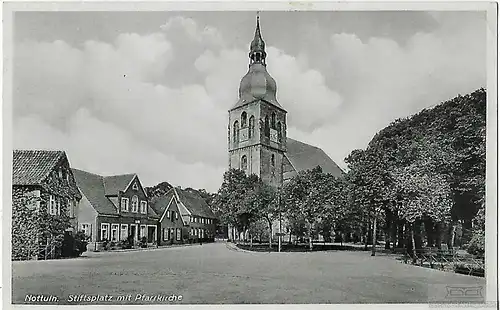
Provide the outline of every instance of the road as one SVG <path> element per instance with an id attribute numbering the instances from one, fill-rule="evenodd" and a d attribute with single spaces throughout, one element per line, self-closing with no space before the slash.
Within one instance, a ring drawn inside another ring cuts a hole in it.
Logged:
<path id="1" fill-rule="evenodd" d="M 403 264 L 392 258 L 379 256 L 371 257 L 368 252 L 335 251 L 303 253 L 261 253 L 237 250 L 223 243 L 215 243 L 134 252 L 88 253 L 88 257 L 62 260 L 14 262 L 12 272 L 13 303 L 52 304 L 161 304 L 169 303 L 196 304 L 324 303 L 396 303 L 411 302 L 420 303 L 448 301 L 447 287 L 472 288 L 486 288 L 484 279 Z"/>

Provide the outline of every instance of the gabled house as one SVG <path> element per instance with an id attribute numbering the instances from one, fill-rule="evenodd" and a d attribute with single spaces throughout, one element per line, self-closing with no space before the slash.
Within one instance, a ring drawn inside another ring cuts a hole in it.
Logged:
<path id="1" fill-rule="evenodd" d="M 45 245 L 67 232 L 73 232 L 77 230 L 78 224 L 77 220 L 78 212 L 77 204 L 82 197 L 78 189 L 65 151 L 31 150 L 13 150 L 12 190 L 13 216 L 12 250 L 14 259 L 25 259 L 38 258 L 37 252 L 41 245 Z M 22 248 L 30 248 L 30 254 L 26 253 Z"/>
<path id="2" fill-rule="evenodd" d="M 159 216 L 159 244 L 181 243 L 213 240 L 215 233 L 215 223 L 216 217 L 211 210 L 206 202 L 196 191 L 187 189 L 183 190 L 179 188 L 172 188 L 163 196 L 153 198 L 151 203 L 152 207 Z"/>
<path id="3" fill-rule="evenodd" d="M 73 169 L 77 185 L 83 197 L 79 204 L 79 229 L 84 231 L 90 237 L 89 250 L 97 250 L 101 248 L 104 241 L 118 242 L 126 240 L 130 235 L 135 245 L 145 236 L 149 244 L 157 241 L 157 226 L 158 216 L 150 206 L 147 195 L 137 175 L 131 174 L 108 176 L 102 176 L 77 169 Z"/>

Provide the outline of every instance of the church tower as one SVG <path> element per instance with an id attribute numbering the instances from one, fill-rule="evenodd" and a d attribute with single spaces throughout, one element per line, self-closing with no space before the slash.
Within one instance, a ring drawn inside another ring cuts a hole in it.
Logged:
<path id="1" fill-rule="evenodd" d="M 248 174 L 257 174 L 265 183 L 275 186 L 280 186 L 283 182 L 283 162 L 286 149 L 286 111 L 278 102 L 276 98 L 277 87 L 275 81 L 267 71 L 265 46 L 260 29 L 259 16 L 257 16 L 257 23 L 254 38 L 250 45 L 249 57 L 250 61 L 248 73 L 241 79 L 239 90 L 239 100 L 229 111 L 228 138 L 229 162 L 229 168 L 241 169 Z"/>

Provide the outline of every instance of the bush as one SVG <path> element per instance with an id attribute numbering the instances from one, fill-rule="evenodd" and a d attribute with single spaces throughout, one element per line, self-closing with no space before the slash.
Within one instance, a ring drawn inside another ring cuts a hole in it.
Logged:
<path id="1" fill-rule="evenodd" d="M 467 246 L 467 252 L 471 254 L 475 255 L 479 257 L 484 257 L 485 249 L 485 238 L 484 233 L 476 232 L 470 241 Z"/>
<path id="2" fill-rule="evenodd" d="M 140 245 L 142 248 L 146 248 L 147 246 L 147 238 L 144 236 L 141 238 Z"/>
<path id="3" fill-rule="evenodd" d="M 65 233 L 61 248 L 61 257 L 79 257 L 83 252 L 87 251 L 88 240 L 89 238 L 82 230 L 74 235 L 70 233 Z"/>

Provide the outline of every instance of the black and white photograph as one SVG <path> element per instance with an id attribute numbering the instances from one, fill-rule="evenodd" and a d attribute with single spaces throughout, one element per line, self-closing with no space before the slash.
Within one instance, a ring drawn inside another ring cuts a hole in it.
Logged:
<path id="1" fill-rule="evenodd" d="M 412 304 L 438 308 L 469 307 L 498 308 L 497 113 L 497 3 L 482 2 L 416 3 L 244 3 L 90 2 L 30 3 L 4 3 L 3 190 L 3 298 L 5 307 L 51 305 L 185 305 L 294 304 L 335 305 Z"/>

